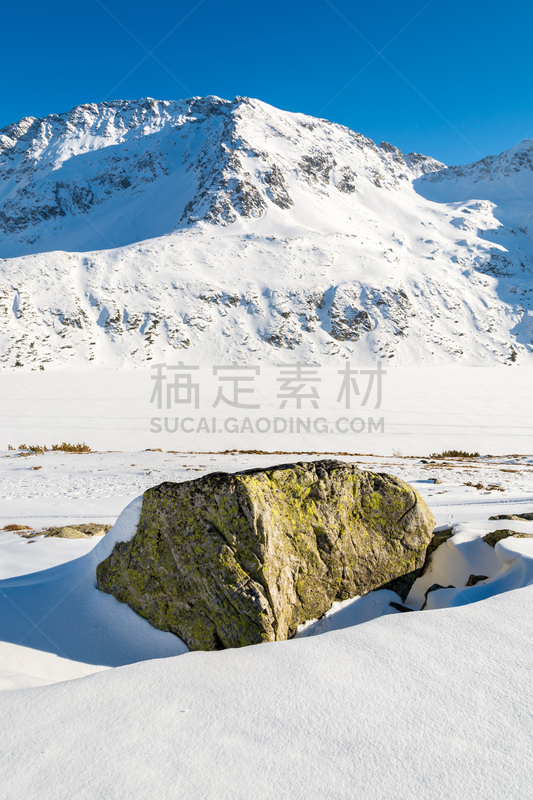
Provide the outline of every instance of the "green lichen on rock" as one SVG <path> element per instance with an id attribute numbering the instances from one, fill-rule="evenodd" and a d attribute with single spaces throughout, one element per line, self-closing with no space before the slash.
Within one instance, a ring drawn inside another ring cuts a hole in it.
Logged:
<path id="1" fill-rule="evenodd" d="M 145 492 L 138 530 L 131 541 L 116 544 L 111 555 L 97 567 L 97 586 L 130 606 L 156 627 L 179 635 L 191 649 L 211 650 L 290 638 L 300 623 L 322 616 L 334 601 L 361 595 L 389 581 L 422 566 L 435 522 L 425 503 L 413 488 L 393 476 L 360 471 L 357 466 L 335 461 L 317 461 L 250 470 L 234 474 L 216 473 L 185 483 L 164 483 Z"/>

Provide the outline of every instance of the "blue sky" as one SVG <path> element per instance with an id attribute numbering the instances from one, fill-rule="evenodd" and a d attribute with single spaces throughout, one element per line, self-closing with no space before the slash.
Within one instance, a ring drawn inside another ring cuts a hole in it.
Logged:
<path id="1" fill-rule="evenodd" d="M 2 16 L 0 127 L 26 116 L 40 116 L 65 110 L 84 102 L 149 96 L 165 99 L 211 94 L 231 99 L 236 95 L 254 96 L 281 108 L 327 118 L 346 125 L 377 141 L 388 140 L 405 151 L 424 152 L 449 164 L 464 163 L 510 147 L 533 132 L 533 105 L 531 99 L 533 4 L 529 2 L 494 2 L 490 0 L 417 0 L 361 2 L 350 0 L 274 0 L 254 3 L 241 0 L 189 0 L 182 2 L 123 0 L 58 0 L 52 4 L 32 1 L 4 6 Z"/>

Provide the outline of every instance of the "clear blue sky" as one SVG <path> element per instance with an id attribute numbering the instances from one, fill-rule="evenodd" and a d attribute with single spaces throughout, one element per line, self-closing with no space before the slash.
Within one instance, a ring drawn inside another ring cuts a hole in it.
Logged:
<path id="1" fill-rule="evenodd" d="M 51 3 L 30 1 L 3 5 L 0 59 L 2 83 L 0 127 L 24 117 L 65 111 L 80 103 L 149 96 L 164 100 L 212 93 L 231 100 L 236 94 L 256 97 L 281 108 L 339 121 L 377 141 L 388 140 L 405 151 L 413 150 L 433 156 L 449 164 L 464 163 L 507 148 L 533 133 L 532 77 L 533 73 L 533 2 L 480 0 L 416 0 L 365 2 L 350 0 L 278 0 L 251 2 L 240 0 L 150 0 L 61 0 Z"/>

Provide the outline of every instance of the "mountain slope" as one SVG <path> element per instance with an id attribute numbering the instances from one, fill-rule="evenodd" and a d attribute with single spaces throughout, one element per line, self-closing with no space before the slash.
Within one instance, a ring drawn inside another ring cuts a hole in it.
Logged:
<path id="1" fill-rule="evenodd" d="M 321 361 L 333 356 L 354 357 L 362 364 L 393 357 L 396 363 L 510 363 L 529 359 L 531 340 L 527 286 L 531 245 L 528 231 L 513 235 L 501 221 L 500 206 L 488 198 L 484 164 L 448 169 L 425 155 L 403 154 L 387 142 L 379 145 L 340 125 L 272 108 L 259 101 L 241 97 L 230 102 L 211 97 L 172 102 L 150 100 L 82 106 L 64 115 L 25 120 L 0 131 L 0 335 L 3 366 L 41 368 L 71 360 L 115 367 L 155 360 Z M 493 266 L 505 262 L 508 276 L 521 276 L 523 287 L 514 293 Z M 503 156 L 490 162 L 491 184 L 504 187 Z M 531 193 L 531 164 L 520 164 L 521 187 Z M 514 200 L 510 193 L 499 202 L 508 209 Z"/>
<path id="2" fill-rule="evenodd" d="M 3 179 L 0 196 L 1 255 L 5 257 L 52 250 L 88 250 L 120 246 L 169 233 L 200 220 L 227 225 L 239 217 L 259 218 L 274 206 L 287 211 L 293 204 L 284 175 L 296 171 L 308 186 L 332 183 L 340 193 L 352 194 L 358 187 L 353 162 L 377 185 L 393 188 L 411 172 L 419 174 L 444 165 L 414 153 L 404 161 L 398 149 L 386 144 L 381 149 L 365 137 L 333 124 L 271 109 L 259 102 L 237 97 L 232 103 L 214 97 L 162 103 L 152 99 L 81 106 L 66 114 L 36 120 L 29 118 L 0 131 L 0 173 Z"/>

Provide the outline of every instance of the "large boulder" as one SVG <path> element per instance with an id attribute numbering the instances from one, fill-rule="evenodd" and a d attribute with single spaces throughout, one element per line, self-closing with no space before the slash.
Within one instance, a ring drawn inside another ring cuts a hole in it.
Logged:
<path id="1" fill-rule="evenodd" d="M 112 554 L 97 567 L 97 586 L 133 608 L 156 627 L 179 635 L 191 649 L 212 650 L 290 638 L 302 622 L 320 617 L 337 601 L 363 594 L 397 577 L 421 567 L 436 521 L 415 489 L 393 476 L 361 471 L 354 465 L 332 460 L 282 465 L 230 474 L 221 472 L 183 483 L 166 482 L 145 492 L 137 531 L 130 541 L 115 544 Z"/>

